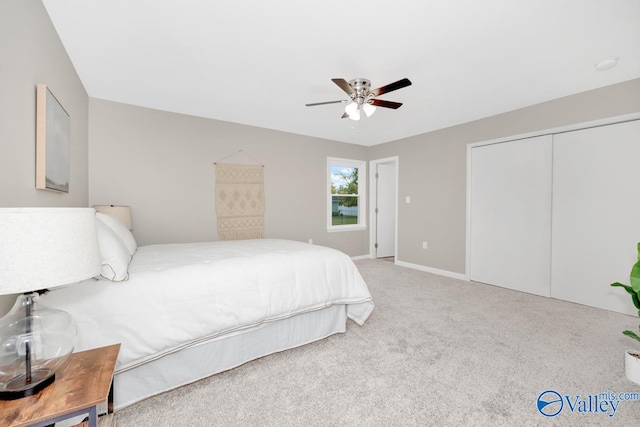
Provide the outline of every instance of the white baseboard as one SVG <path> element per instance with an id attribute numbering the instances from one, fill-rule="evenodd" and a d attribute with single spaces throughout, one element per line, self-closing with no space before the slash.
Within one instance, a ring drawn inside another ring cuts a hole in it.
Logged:
<path id="1" fill-rule="evenodd" d="M 463 274 L 434 268 L 406 262 L 396 260 L 395 263 L 397 265 L 414 269 L 439 275 L 453 278 L 462 280 L 469 281 L 469 277 L 467 274 Z"/>
<path id="2" fill-rule="evenodd" d="M 400 266 L 410 268 L 443 276 L 468 281 L 470 280 L 468 275 L 439 269 L 401 261 L 396 260 L 393 264 Z M 375 259 L 368 254 L 366 255 L 355 256 L 351 257 L 352 260 Z"/>

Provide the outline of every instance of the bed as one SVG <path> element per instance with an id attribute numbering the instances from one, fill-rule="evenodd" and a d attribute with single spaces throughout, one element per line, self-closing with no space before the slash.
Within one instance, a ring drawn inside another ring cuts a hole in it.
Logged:
<path id="1" fill-rule="evenodd" d="M 374 305 L 366 284 L 350 258 L 342 252 L 329 248 L 290 240 L 272 239 L 138 246 L 121 228 L 106 237 L 104 223 L 98 220 L 98 233 L 103 260 L 102 276 L 54 290 L 40 296 L 41 303 L 70 312 L 78 327 L 76 352 L 115 343 L 122 343 L 114 377 L 114 409 L 120 409 L 157 394 L 231 368 L 263 356 L 309 343 L 346 330 L 347 318 L 362 326 L 373 310 Z M 107 247 L 105 242 L 114 236 L 119 237 Z"/>

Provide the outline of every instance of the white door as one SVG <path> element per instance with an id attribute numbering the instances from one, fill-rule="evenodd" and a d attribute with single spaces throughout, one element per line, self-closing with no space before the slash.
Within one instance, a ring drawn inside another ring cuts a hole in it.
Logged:
<path id="1" fill-rule="evenodd" d="M 377 248 L 374 244 L 376 250 L 375 257 L 378 258 L 395 256 L 395 238 L 396 216 L 396 162 L 380 163 L 376 164 L 376 180 L 375 182 L 376 192 L 374 216 L 376 233 L 376 238 Z"/>
<path id="2" fill-rule="evenodd" d="M 471 148 L 470 205 L 470 279 L 543 296 L 550 296 L 552 143 L 552 136 L 543 136 Z"/>
<path id="3" fill-rule="evenodd" d="M 638 160 L 640 156 L 640 120 L 554 135 L 553 196 L 552 283 L 552 297 L 633 315 L 637 314 L 630 297 L 623 289 L 609 287 L 610 283 L 618 281 L 628 285 L 631 268 L 638 258 L 636 246 L 640 239 L 640 195 L 638 191 Z"/>

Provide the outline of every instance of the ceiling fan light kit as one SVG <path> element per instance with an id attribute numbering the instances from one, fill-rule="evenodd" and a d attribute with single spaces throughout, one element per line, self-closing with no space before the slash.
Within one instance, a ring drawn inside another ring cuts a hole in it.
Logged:
<path id="1" fill-rule="evenodd" d="M 362 107 L 362 109 L 365 113 L 367 117 L 369 117 L 376 111 L 376 107 L 368 103 L 365 103 Z"/>
<path id="2" fill-rule="evenodd" d="M 351 120 L 359 120 L 360 118 L 360 109 L 357 103 L 355 102 L 350 102 L 345 108 L 345 112 Z"/>
<path id="3" fill-rule="evenodd" d="M 345 108 L 345 112 L 342 116 L 342 118 L 348 117 L 353 120 L 360 120 L 362 110 L 365 114 L 368 118 L 376 111 L 376 107 L 381 107 L 395 109 L 399 108 L 403 104 L 397 102 L 375 99 L 379 95 L 403 88 L 412 84 L 410 80 L 405 78 L 371 91 L 371 82 L 366 79 L 360 78 L 347 81 L 341 78 L 335 78 L 331 80 L 346 93 L 350 96 L 350 100 L 341 100 L 306 104 L 306 106 L 311 106 L 324 105 L 338 103 L 348 103 Z"/>

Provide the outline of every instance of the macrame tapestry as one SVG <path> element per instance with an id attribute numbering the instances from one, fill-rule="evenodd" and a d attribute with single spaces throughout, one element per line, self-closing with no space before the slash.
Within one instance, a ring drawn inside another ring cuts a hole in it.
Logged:
<path id="1" fill-rule="evenodd" d="M 218 234 L 220 240 L 234 240 L 264 238 L 264 188 L 263 165 L 256 165 L 221 163 L 216 163 L 216 179 L 215 194 Z"/>

